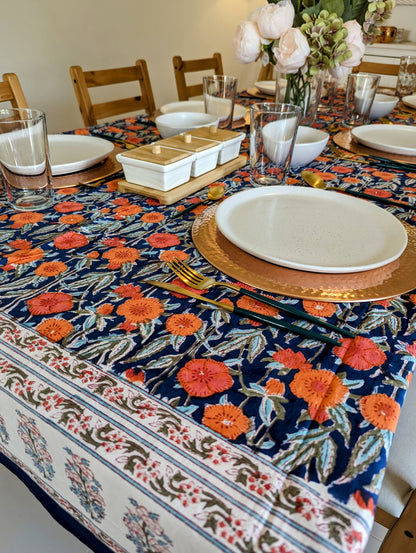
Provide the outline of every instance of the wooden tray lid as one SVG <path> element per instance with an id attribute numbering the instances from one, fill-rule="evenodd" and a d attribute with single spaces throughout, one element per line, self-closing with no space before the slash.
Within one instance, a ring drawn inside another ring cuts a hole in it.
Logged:
<path id="1" fill-rule="evenodd" d="M 176 150 L 171 148 L 163 147 L 161 146 L 160 141 L 156 144 L 152 144 L 133 149 L 122 153 L 123 157 L 152 163 L 165 166 L 176 162 L 190 156 L 191 154 L 184 151 Z"/>
<path id="2" fill-rule="evenodd" d="M 220 129 L 213 125 L 209 127 L 202 127 L 188 131 L 187 135 L 188 134 L 192 135 L 193 137 L 197 137 L 205 139 L 210 139 L 219 142 L 224 142 L 232 140 L 241 135 L 242 133 L 237 132 L 225 129 Z"/>
<path id="3" fill-rule="evenodd" d="M 164 146 L 185 150 L 193 153 L 197 153 L 217 146 L 219 145 L 215 142 L 210 142 L 205 139 L 198 138 L 193 136 L 187 132 L 187 133 L 180 135 L 175 136 L 165 139 L 159 141 L 160 144 Z"/>

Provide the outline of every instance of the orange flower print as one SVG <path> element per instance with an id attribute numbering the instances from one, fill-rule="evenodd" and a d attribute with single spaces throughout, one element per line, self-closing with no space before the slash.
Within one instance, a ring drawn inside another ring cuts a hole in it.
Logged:
<path id="1" fill-rule="evenodd" d="M 103 254 L 102 258 L 108 259 L 109 263 L 108 268 L 112 270 L 121 268 L 122 265 L 126 263 L 133 263 L 140 258 L 140 252 L 136 248 L 132 248 L 119 246 L 112 248 Z"/>
<path id="2" fill-rule="evenodd" d="M 280 396 L 284 395 L 285 387 L 284 383 L 276 379 L 269 379 L 266 384 L 265 386 L 266 394 L 269 395 L 276 395 Z"/>
<path id="3" fill-rule="evenodd" d="M 185 261 L 189 258 L 189 254 L 181 250 L 170 250 L 168 251 L 162 251 L 159 256 L 161 260 L 166 262 L 171 261 L 174 259 L 178 259 L 184 261 Z"/>
<path id="4" fill-rule="evenodd" d="M 309 314 L 320 317 L 331 317 L 336 311 L 336 307 L 333 303 L 305 300 L 304 299 L 303 304 L 304 308 Z"/>
<path id="5" fill-rule="evenodd" d="M 30 241 L 23 239 L 18 239 L 9 243 L 9 246 L 14 249 L 22 249 L 20 250 L 26 249 L 30 249 L 31 247 L 31 241 Z"/>
<path id="6" fill-rule="evenodd" d="M 207 397 L 224 391 L 232 387 L 233 380 L 225 363 L 207 359 L 195 359 L 188 362 L 178 373 L 177 378 L 180 384 L 190 396 L 203 397 Z"/>
<path id="7" fill-rule="evenodd" d="M 110 304 L 106 303 L 98 307 L 96 311 L 98 313 L 96 314 L 105 315 L 109 315 L 113 312 L 114 308 L 114 306 Z"/>
<path id="8" fill-rule="evenodd" d="M 119 207 L 115 210 L 116 214 L 115 218 L 118 219 L 122 219 L 129 216 L 135 215 L 142 212 L 143 208 L 141 206 L 130 204 L 132 205 L 121 206 Z"/>
<path id="9" fill-rule="evenodd" d="M 271 356 L 277 362 L 281 363 L 286 367 L 290 369 L 297 369 L 301 370 L 306 369 L 312 369 L 312 364 L 307 363 L 304 354 L 301 352 L 295 352 L 291 349 L 287 349 L 278 351 Z"/>
<path id="10" fill-rule="evenodd" d="M 255 299 L 245 296 L 239 298 L 236 303 L 239 307 L 272 317 L 277 315 L 278 311 L 276 308 L 267 305 Z"/>
<path id="11" fill-rule="evenodd" d="M 98 251 L 93 251 L 86 254 L 85 257 L 91 259 L 97 259 L 100 255 Z"/>
<path id="12" fill-rule="evenodd" d="M 202 322 L 200 318 L 192 314 L 188 313 L 184 313 L 182 314 L 176 314 L 169 317 L 166 322 L 166 328 L 168 332 L 174 335 L 185 336 L 189 336 L 197 332 L 202 326 Z"/>
<path id="13" fill-rule="evenodd" d="M 406 349 L 408 352 L 409 353 L 416 358 L 416 342 L 413 342 L 413 344 L 409 344 L 406 348 Z M 411 372 L 410 375 L 412 374 Z"/>
<path id="14" fill-rule="evenodd" d="M 83 247 L 88 244 L 88 239 L 83 235 L 74 231 L 70 231 L 54 239 L 54 243 L 55 247 L 59 249 L 64 250 Z"/>
<path id="15" fill-rule="evenodd" d="M 362 509 L 366 509 L 370 511 L 373 516 L 375 511 L 375 506 L 374 501 L 372 497 L 369 498 L 368 502 L 365 501 L 363 497 L 361 492 L 358 490 L 354 492 L 353 496 L 356 502 Z"/>
<path id="16" fill-rule="evenodd" d="M 68 321 L 61 319 L 51 318 L 40 323 L 36 328 L 39 333 L 47 338 L 53 342 L 57 342 L 63 338 L 67 336 L 72 332 L 74 328 L 72 324 Z"/>
<path id="17" fill-rule="evenodd" d="M 14 252 L 7 256 L 8 264 L 17 265 L 22 265 L 33 262 L 40 259 L 44 256 L 44 251 L 40 248 L 36 248 L 32 249 L 21 249 Z"/>
<path id="18" fill-rule="evenodd" d="M 63 292 L 48 292 L 26 301 L 26 303 L 31 314 L 34 315 L 43 315 L 57 313 L 70 310 L 73 306 L 73 301 L 71 295 Z"/>
<path id="19" fill-rule="evenodd" d="M 34 273 L 39 276 L 50 277 L 56 276 L 62 273 L 67 269 L 67 265 L 65 263 L 58 261 L 52 261 L 48 262 L 44 262 L 35 269 Z"/>
<path id="20" fill-rule="evenodd" d="M 139 286 L 136 287 L 132 284 L 128 284 L 126 285 L 122 285 L 118 287 L 114 290 L 115 293 L 124 298 L 128 298 L 141 297 L 143 295 Z"/>
<path id="21" fill-rule="evenodd" d="M 333 350 L 336 355 L 346 364 L 357 370 L 368 370 L 376 366 L 381 366 L 387 359 L 385 354 L 371 339 L 359 336 L 353 339 L 342 339 L 342 346 L 335 347 Z"/>
<path id="22" fill-rule="evenodd" d="M 153 247 L 163 249 L 161 248 L 166 248 L 180 245 L 180 241 L 176 234 L 162 233 L 155 233 L 145 240 Z"/>
<path id="23" fill-rule="evenodd" d="M 84 220 L 83 216 L 79 214 L 72 214 L 70 215 L 64 215 L 60 217 L 59 222 L 63 224 L 77 224 Z"/>
<path id="24" fill-rule="evenodd" d="M 307 369 L 298 372 L 290 384 L 290 389 L 295 396 L 304 399 L 308 404 L 311 417 L 319 422 L 323 422 L 329 418 L 326 409 L 342 403 L 349 390 L 342 382 L 338 376 L 327 370 L 321 370 Z"/>
<path id="25" fill-rule="evenodd" d="M 105 245 L 112 248 L 122 246 L 124 246 L 126 240 L 125 239 L 113 238 L 109 238 L 111 239 L 106 239 L 102 241 L 103 245 Z"/>
<path id="26" fill-rule="evenodd" d="M 65 202 L 62 202 L 54 206 L 54 208 L 57 212 L 62 213 L 67 213 L 75 211 L 80 211 L 84 209 L 84 205 L 83 204 L 79 202 L 74 202 L 69 201 Z"/>
<path id="27" fill-rule="evenodd" d="M 141 217 L 141 221 L 145 223 L 158 223 L 164 220 L 166 216 L 161 213 L 157 212 L 148 212 L 150 213 L 146 213 Z"/>
<path id="28" fill-rule="evenodd" d="M 15 223 L 10 227 L 14 229 L 21 228 L 26 225 L 31 224 L 36 224 L 44 219 L 44 215 L 40 213 L 32 212 L 26 212 L 24 213 L 19 213 L 11 216 L 10 219 Z"/>
<path id="29" fill-rule="evenodd" d="M 138 374 L 135 369 L 131 368 L 132 369 L 129 369 L 124 373 L 127 380 L 131 382 L 134 382 L 138 384 L 143 384 L 145 380 L 145 375 L 143 371 L 139 371 Z"/>
<path id="30" fill-rule="evenodd" d="M 117 310 L 117 314 L 125 317 L 127 323 L 139 323 L 148 322 L 157 318 L 164 312 L 164 308 L 161 302 L 155 298 L 132 298 L 127 300 L 124 304 L 120 305 Z"/>
<path id="31" fill-rule="evenodd" d="M 416 306 L 416 294 L 411 294 L 409 297 L 413 304 L 414 303 Z"/>
<path id="32" fill-rule="evenodd" d="M 75 187 L 70 187 L 68 188 L 62 189 L 58 189 L 56 192 L 56 194 L 63 195 L 68 195 L 75 194 L 79 192 L 79 188 Z"/>
<path id="33" fill-rule="evenodd" d="M 209 428 L 229 439 L 234 440 L 239 436 L 249 430 L 250 422 L 249 418 L 245 416 L 242 410 L 238 407 L 230 404 L 222 405 L 210 405 L 205 408 L 202 423 Z"/>
<path id="34" fill-rule="evenodd" d="M 364 418 L 374 426 L 380 429 L 390 430 L 394 432 L 396 428 L 400 412 L 400 405 L 392 398 L 385 394 L 378 393 L 362 397 L 360 401 L 360 410 Z"/>

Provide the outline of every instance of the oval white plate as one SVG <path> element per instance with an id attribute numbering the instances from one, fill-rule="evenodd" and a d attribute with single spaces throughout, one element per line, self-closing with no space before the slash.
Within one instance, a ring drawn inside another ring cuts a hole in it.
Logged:
<path id="1" fill-rule="evenodd" d="M 406 105 L 413 108 L 416 108 L 416 94 L 412 94 L 414 95 L 405 96 L 402 98 L 402 102 Z"/>
<path id="2" fill-rule="evenodd" d="M 403 125 L 378 124 L 374 125 L 369 124 L 352 129 L 351 134 L 359 143 L 377 150 L 395 154 L 408 155 L 416 155 L 416 127 Z"/>
<path id="3" fill-rule="evenodd" d="M 373 269 L 391 262 L 399 257 L 407 245 L 407 234 L 401 222 L 390 213 L 375 205 L 357 198 L 329 191 L 290 186 L 271 186 L 252 189 L 237 193 L 221 202 L 216 212 L 216 223 L 221 233 L 239 248 L 257 257 L 278 265 L 307 271 L 327 273 L 351 273 Z"/>
<path id="4" fill-rule="evenodd" d="M 81 171 L 93 166 L 107 157 L 113 151 L 114 146 L 110 141 L 96 137 L 81 135 L 48 135 L 49 150 L 52 173 L 55 176 L 64 174 L 68 174 Z"/>
<path id="5" fill-rule="evenodd" d="M 194 101 L 191 100 L 187 101 L 181 101 L 169 103 L 162 106 L 160 110 L 163 114 L 167 113 L 176 112 L 184 112 L 186 111 L 202 113 L 205 111 L 204 101 Z M 246 116 L 247 110 L 243 105 L 235 104 L 234 108 L 233 117 L 233 122 Z"/>
<path id="6" fill-rule="evenodd" d="M 276 91 L 276 82 L 274 81 L 258 81 L 260 82 L 255 82 L 255 85 L 258 90 L 264 94 L 275 95 Z"/>

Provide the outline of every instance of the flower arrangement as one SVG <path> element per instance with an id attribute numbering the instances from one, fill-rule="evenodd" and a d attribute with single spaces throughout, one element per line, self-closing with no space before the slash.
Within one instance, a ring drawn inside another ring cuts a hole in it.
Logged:
<path id="1" fill-rule="evenodd" d="M 316 2 L 312 0 L 268 0 L 267 4 L 250 13 L 249 20 L 240 22 L 235 33 L 233 44 L 237 60 L 243 63 L 249 63 L 261 58 L 263 65 L 273 64 L 277 70 L 285 74 L 287 79 L 285 101 L 306 107 L 304 103 L 309 101 L 309 90 L 311 79 L 327 69 L 334 78 L 342 78 L 354 67 L 359 64 L 364 53 L 366 45 L 372 43 L 379 33 L 377 27 L 391 16 L 396 0 L 320 0 Z"/>

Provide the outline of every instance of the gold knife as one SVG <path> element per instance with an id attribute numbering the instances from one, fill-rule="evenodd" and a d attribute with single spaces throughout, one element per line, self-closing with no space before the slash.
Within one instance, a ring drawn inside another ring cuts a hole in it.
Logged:
<path id="1" fill-rule="evenodd" d="M 229 312 L 233 312 L 244 317 L 261 322 L 267 325 L 273 326 L 280 329 L 284 329 L 311 339 L 328 343 L 339 347 L 342 343 L 326 336 L 308 330 L 288 322 L 271 317 L 252 311 L 241 308 L 235 305 L 209 299 L 203 296 L 197 294 L 180 286 L 160 281 L 148 280 L 144 280 L 145 283 L 193 298 L 213 305 L 219 308 L 224 309 Z"/>

